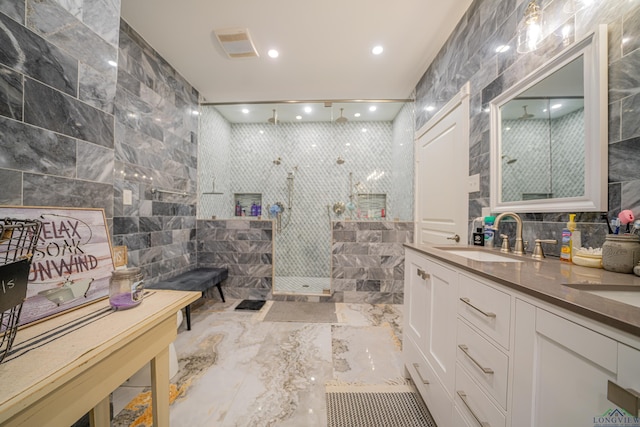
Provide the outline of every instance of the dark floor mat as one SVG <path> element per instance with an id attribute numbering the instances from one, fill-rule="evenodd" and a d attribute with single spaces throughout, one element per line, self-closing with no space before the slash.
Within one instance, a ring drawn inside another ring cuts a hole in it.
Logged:
<path id="1" fill-rule="evenodd" d="M 261 309 L 264 305 L 267 302 L 264 300 L 242 300 L 235 308 L 235 310 L 244 310 L 257 311 Z"/>

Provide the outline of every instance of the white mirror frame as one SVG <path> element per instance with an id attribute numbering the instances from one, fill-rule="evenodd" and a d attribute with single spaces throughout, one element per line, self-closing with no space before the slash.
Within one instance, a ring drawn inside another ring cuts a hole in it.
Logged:
<path id="1" fill-rule="evenodd" d="M 490 204 L 492 212 L 500 212 L 511 211 L 523 213 L 550 212 L 574 212 L 607 211 L 608 207 L 607 185 L 608 181 L 608 136 L 607 77 L 608 73 L 607 62 L 607 25 L 599 25 L 597 31 L 578 41 L 508 90 L 503 93 L 490 102 L 491 116 L 490 185 Z M 577 197 L 502 202 L 501 151 L 501 107 L 519 94 L 542 80 L 581 55 L 584 57 L 585 149 L 585 191 L 583 196 Z"/>

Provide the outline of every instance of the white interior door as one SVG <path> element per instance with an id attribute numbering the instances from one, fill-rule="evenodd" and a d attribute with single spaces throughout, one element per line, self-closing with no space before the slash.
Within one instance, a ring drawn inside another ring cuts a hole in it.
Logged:
<path id="1" fill-rule="evenodd" d="M 468 244 L 468 197 L 469 115 L 469 88 L 468 83 L 440 112 L 418 131 L 414 146 L 416 166 L 415 181 L 416 196 L 415 213 L 416 228 L 415 233 L 417 244 L 445 244 L 456 243 L 451 238 L 458 234 L 460 244 Z"/>

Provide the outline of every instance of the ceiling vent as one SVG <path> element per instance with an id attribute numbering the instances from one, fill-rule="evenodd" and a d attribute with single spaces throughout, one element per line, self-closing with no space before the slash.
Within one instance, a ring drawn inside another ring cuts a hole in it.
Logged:
<path id="1" fill-rule="evenodd" d="M 228 57 L 233 59 L 238 58 L 250 58 L 259 56 L 252 41 L 248 29 L 235 29 L 230 29 L 214 30 L 215 35 Z"/>

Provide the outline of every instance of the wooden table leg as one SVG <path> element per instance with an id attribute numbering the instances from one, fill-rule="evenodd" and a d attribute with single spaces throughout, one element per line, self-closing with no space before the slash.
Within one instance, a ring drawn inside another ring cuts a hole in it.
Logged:
<path id="1" fill-rule="evenodd" d="M 169 347 L 166 347 L 154 358 L 151 361 L 152 398 L 153 416 L 153 423 L 154 427 L 169 427 Z"/>
<path id="2" fill-rule="evenodd" d="M 90 412 L 89 418 L 91 427 L 106 427 L 110 426 L 110 395 L 107 395 L 107 397 L 97 404 Z"/>

